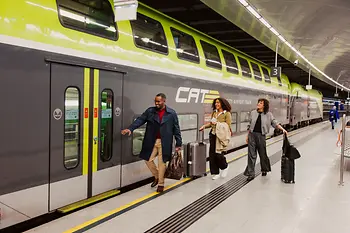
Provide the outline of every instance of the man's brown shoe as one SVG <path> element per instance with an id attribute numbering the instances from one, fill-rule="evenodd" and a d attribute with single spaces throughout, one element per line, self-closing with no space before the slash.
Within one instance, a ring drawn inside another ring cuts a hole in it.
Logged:
<path id="1" fill-rule="evenodd" d="M 157 191 L 159 193 L 163 192 L 164 190 L 164 186 L 158 186 Z"/>

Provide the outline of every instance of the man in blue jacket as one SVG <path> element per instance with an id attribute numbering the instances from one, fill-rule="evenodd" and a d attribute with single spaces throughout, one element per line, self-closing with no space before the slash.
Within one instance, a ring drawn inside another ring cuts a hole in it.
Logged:
<path id="1" fill-rule="evenodd" d="M 334 120 L 335 122 L 337 117 L 336 114 L 336 106 L 335 106 L 330 110 L 329 115 L 329 119 L 331 123 L 332 127 L 333 130 L 334 128 Z"/>
<path id="2" fill-rule="evenodd" d="M 172 154 L 173 138 L 175 138 L 176 144 L 176 151 L 180 151 L 182 144 L 182 139 L 178 119 L 177 113 L 165 104 L 166 100 L 165 94 L 161 93 L 156 95 L 155 100 L 155 107 L 150 107 L 127 128 L 120 132 L 124 135 L 128 134 L 130 136 L 133 131 L 146 123 L 146 130 L 140 154 L 140 158 L 144 159 L 154 178 L 154 180 L 150 187 L 154 187 L 158 184 L 157 192 L 163 192 L 164 188 L 164 176 L 166 169 L 166 162 L 170 161 Z M 158 155 L 158 169 L 153 161 Z"/>

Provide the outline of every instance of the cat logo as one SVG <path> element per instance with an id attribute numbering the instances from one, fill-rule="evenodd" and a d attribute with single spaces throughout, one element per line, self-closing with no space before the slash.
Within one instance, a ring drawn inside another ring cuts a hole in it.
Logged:
<path id="1" fill-rule="evenodd" d="M 212 103 L 214 99 L 219 98 L 220 96 L 219 92 L 215 90 L 211 90 L 195 88 L 185 87 L 179 87 L 177 91 L 176 97 L 175 100 L 177 103 L 192 103 L 190 102 L 199 103 Z"/>

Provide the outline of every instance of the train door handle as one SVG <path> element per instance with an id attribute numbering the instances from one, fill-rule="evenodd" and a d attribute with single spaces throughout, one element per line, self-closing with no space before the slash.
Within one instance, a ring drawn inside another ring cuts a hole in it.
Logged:
<path id="1" fill-rule="evenodd" d="M 94 139 L 94 144 L 97 144 L 98 138 L 99 137 L 94 137 L 93 141 Z"/>

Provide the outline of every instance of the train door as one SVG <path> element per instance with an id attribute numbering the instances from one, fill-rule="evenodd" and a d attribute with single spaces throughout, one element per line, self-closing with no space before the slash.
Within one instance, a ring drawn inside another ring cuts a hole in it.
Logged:
<path id="1" fill-rule="evenodd" d="M 120 160 L 121 155 L 120 140 L 121 102 L 122 74 L 113 72 L 68 65 L 51 63 L 51 109 L 50 132 L 50 164 L 49 168 L 50 174 L 50 204 L 49 209 L 54 210 L 60 207 L 91 197 L 92 195 L 120 187 Z"/>
<path id="2" fill-rule="evenodd" d="M 121 127 L 122 87 L 122 82 L 123 74 L 109 71 L 99 70 L 94 70 L 94 113 L 98 112 L 97 116 L 94 114 L 94 134 L 93 156 L 91 184 L 92 188 L 92 196 L 120 187 L 121 181 Z"/>

